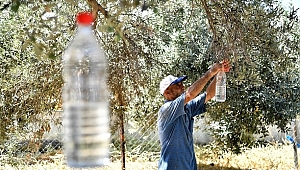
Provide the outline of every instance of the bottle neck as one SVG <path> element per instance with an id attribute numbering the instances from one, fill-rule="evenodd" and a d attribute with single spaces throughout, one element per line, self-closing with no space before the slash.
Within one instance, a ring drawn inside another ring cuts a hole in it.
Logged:
<path id="1" fill-rule="evenodd" d="M 85 33 L 89 33 L 92 29 L 91 25 L 80 25 L 79 23 L 78 27 L 78 31 L 81 32 Z"/>

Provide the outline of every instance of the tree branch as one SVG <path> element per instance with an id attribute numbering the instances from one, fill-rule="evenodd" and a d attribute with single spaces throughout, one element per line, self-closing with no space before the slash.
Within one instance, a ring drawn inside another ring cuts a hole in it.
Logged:
<path id="1" fill-rule="evenodd" d="M 209 24 L 211 29 L 213 33 L 214 41 L 216 38 L 217 34 L 213 23 L 213 19 L 210 11 L 208 8 L 206 1 L 207 0 L 201 0 L 201 1 L 206 12 Z"/>
<path id="2" fill-rule="evenodd" d="M 11 2 L 7 4 L 3 4 L 5 5 L 0 9 L 0 11 L 2 11 L 9 7 L 12 2 Z M 0 5 L 2 5 L 1 2 Z"/>
<path id="3" fill-rule="evenodd" d="M 95 0 L 87 0 L 88 4 L 92 6 L 93 10 L 92 8 L 92 14 L 94 18 L 95 21 L 98 16 L 98 13 L 99 11 L 103 14 L 105 18 L 108 18 L 109 16 L 108 11 L 105 10 L 102 6 L 103 5 L 101 5 Z"/>
<path id="4" fill-rule="evenodd" d="M 95 28 L 97 24 L 96 25 L 96 20 L 98 16 L 98 12 L 100 11 L 104 16 L 105 18 L 109 18 L 110 16 L 108 12 L 109 11 L 107 11 L 95 0 L 87 0 L 88 4 L 92 6 L 93 10 L 92 8 L 92 15 L 94 19 L 94 28 Z M 128 44 L 127 39 L 126 39 L 122 30 L 119 29 L 121 28 L 114 27 L 115 31 L 119 34 L 125 43 L 127 46 Z M 112 21 L 113 24 L 117 25 L 118 22 L 116 21 Z"/>

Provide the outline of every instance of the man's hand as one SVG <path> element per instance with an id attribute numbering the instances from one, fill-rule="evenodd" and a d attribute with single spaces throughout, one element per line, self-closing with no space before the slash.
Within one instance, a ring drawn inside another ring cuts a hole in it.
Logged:
<path id="1" fill-rule="evenodd" d="M 229 60 L 227 59 L 223 60 L 222 62 L 218 63 L 216 63 L 213 65 L 212 66 L 210 69 L 213 75 L 217 74 L 218 72 L 222 70 L 222 71 L 227 72 L 229 72 L 231 68 L 231 64 Z"/>
<path id="2" fill-rule="evenodd" d="M 227 59 L 226 59 L 221 62 L 222 66 L 222 70 L 225 72 L 229 72 L 231 68 L 231 64 L 229 60 Z"/>

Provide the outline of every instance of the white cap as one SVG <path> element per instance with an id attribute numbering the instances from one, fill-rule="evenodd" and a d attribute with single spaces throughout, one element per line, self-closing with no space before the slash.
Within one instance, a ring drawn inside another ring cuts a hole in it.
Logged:
<path id="1" fill-rule="evenodd" d="M 172 75 L 167 75 L 169 76 L 164 77 L 160 83 L 160 88 L 159 86 L 160 91 L 160 95 L 161 94 L 163 95 L 165 90 L 171 85 L 174 84 L 176 84 L 187 79 L 187 75 L 186 77 L 185 75 L 180 77 L 179 78 Z"/>

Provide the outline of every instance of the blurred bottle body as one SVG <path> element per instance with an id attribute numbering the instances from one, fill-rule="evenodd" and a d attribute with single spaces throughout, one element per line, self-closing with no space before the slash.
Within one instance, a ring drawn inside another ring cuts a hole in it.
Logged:
<path id="1" fill-rule="evenodd" d="M 71 43 L 67 48 L 63 55 L 63 77 L 65 84 L 63 88 L 63 100 L 64 118 L 63 122 L 64 128 L 64 150 L 67 160 L 68 166 L 75 167 L 93 167 L 107 165 L 109 162 L 109 141 L 110 137 L 109 130 L 109 111 L 108 92 L 106 82 L 106 60 L 105 55 L 98 43 L 91 27 L 92 19 L 91 13 L 79 13 L 77 17 L 78 31 Z"/>
<path id="2" fill-rule="evenodd" d="M 219 71 L 217 75 L 216 76 L 216 85 L 215 100 L 218 102 L 225 102 L 226 98 L 226 73 L 223 71 Z"/>

